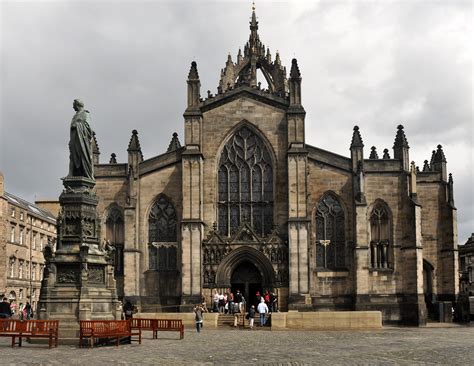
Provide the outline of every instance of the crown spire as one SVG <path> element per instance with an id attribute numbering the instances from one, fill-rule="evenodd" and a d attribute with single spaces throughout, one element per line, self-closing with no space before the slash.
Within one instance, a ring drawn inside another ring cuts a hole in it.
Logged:
<path id="1" fill-rule="evenodd" d="M 178 135 L 175 131 L 172 136 L 172 139 L 167 150 L 167 152 L 173 151 L 178 149 L 182 147 L 181 146 L 180 142 L 178 138 Z"/>

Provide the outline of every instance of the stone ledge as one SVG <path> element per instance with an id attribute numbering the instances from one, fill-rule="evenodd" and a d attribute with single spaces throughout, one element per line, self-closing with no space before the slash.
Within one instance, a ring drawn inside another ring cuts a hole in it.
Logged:
<path id="1" fill-rule="evenodd" d="M 341 330 L 356 329 L 360 330 L 365 329 L 382 329 L 382 313 L 379 311 L 351 311 L 325 312 L 321 312 L 300 312 L 278 313 L 273 313 L 271 318 L 272 330 L 286 330 L 290 329 L 307 330 Z"/>

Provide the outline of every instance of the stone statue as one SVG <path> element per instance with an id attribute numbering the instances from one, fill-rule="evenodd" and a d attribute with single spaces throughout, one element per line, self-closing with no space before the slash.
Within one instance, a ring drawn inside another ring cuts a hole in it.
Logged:
<path id="1" fill-rule="evenodd" d="M 92 144 L 93 132 L 90 126 L 90 116 L 88 111 L 84 109 L 84 103 L 78 99 L 75 99 L 73 103 L 73 107 L 76 112 L 72 119 L 70 129 L 70 140 L 69 144 L 70 156 L 69 177 L 83 177 L 94 180 L 93 171 Z"/>

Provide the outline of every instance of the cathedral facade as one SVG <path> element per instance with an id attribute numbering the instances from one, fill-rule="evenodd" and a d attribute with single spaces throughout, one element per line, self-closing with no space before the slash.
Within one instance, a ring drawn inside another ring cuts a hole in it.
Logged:
<path id="1" fill-rule="evenodd" d="M 446 158 L 440 145 L 421 169 L 410 163 L 408 142 L 402 125 L 396 129 L 393 153 L 386 149 L 379 156 L 374 146 L 368 157 L 359 128 L 355 126 L 347 139 L 350 155 L 343 156 L 309 145 L 305 139 L 305 111 L 302 101 L 302 80 L 296 59 L 292 60 L 289 76 L 277 52 L 275 59 L 259 39 L 256 15 L 253 10 L 250 26 L 250 38 L 234 62 L 230 55 L 222 71 L 217 94 L 202 98 L 197 64 L 192 62 L 187 81 L 188 89 L 187 107 L 184 113 L 184 145 L 174 133 L 166 153 L 147 159 L 143 158 L 137 131 L 133 130 L 128 149 L 128 163 L 117 163 L 114 153 L 107 164 L 99 163 L 99 145 L 94 140 L 94 155 L 96 186 L 102 223 L 102 236 L 116 246 L 115 271 L 119 296 L 130 298 L 149 311 L 182 311 L 187 305 L 200 302 L 203 295 L 209 303 L 214 290 L 239 289 L 249 302 L 254 302 L 255 292 L 269 289 L 277 292 L 280 310 L 316 311 L 321 310 L 381 310 L 385 322 L 422 324 L 430 317 L 436 317 L 437 301 L 456 301 L 458 293 L 457 226 L 452 177 L 447 175 Z M 256 75 L 262 75 L 268 87 L 263 88 Z"/>

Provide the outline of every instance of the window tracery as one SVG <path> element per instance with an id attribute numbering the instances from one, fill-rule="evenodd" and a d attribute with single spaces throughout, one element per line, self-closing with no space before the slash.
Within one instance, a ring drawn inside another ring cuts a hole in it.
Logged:
<path id="1" fill-rule="evenodd" d="M 173 205 L 165 196 L 161 196 L 155 203 L 150 212 L 149 219 L 149 233 L 148 237 L 149 247 L 149 268 L 152 270 L 173 270 L 177 269 L 177 260 L 178 256 L 177 247 L 177 214 Z"/>
<path id="2" fill-rule="evenodd" d="M 114 256 L 113 260 L 114 268 L 114 273 L 117 275 L 123 275 L 124 271 L 124 259 L 123 255 L 124 245 L 124 222 L 123 217 L 121 212 L 118 207 L 113 207 L 109 212 L 106 222 L 106 240 L 112 244 L 115 248 Z"/>
<path id="3" fill-rule="evenodd" d="M 370 252 L 371 268 L 389 268 L 390 266 L 389 258 L 390 236 L 390 221 L 387 207 L 381 203 L 377 203 L 373 209 L 370 218 L 371 233 Z"/>
<path id="4" fill-rule="evenodd" d="M 316 264 L 318 268 L 331 269 L 343 269 L 345 266 L 345 218 L 344 211 L 338 199 L 333 194 L 325 194 L 316 207 Z"/>
<path id="5" fill-rule="evenodd" d="M 249 128 L 245 126 L 238 130 L 225 145 L 219 160 L 218 183 L 218 230 L 221 235 L 229 236 L 235 233 L 241 222 L 248 222 L 258 235 L 265 236 L 269 234 L 273 226 L 273 169 L 270 154 L 262 139 Z"/>

